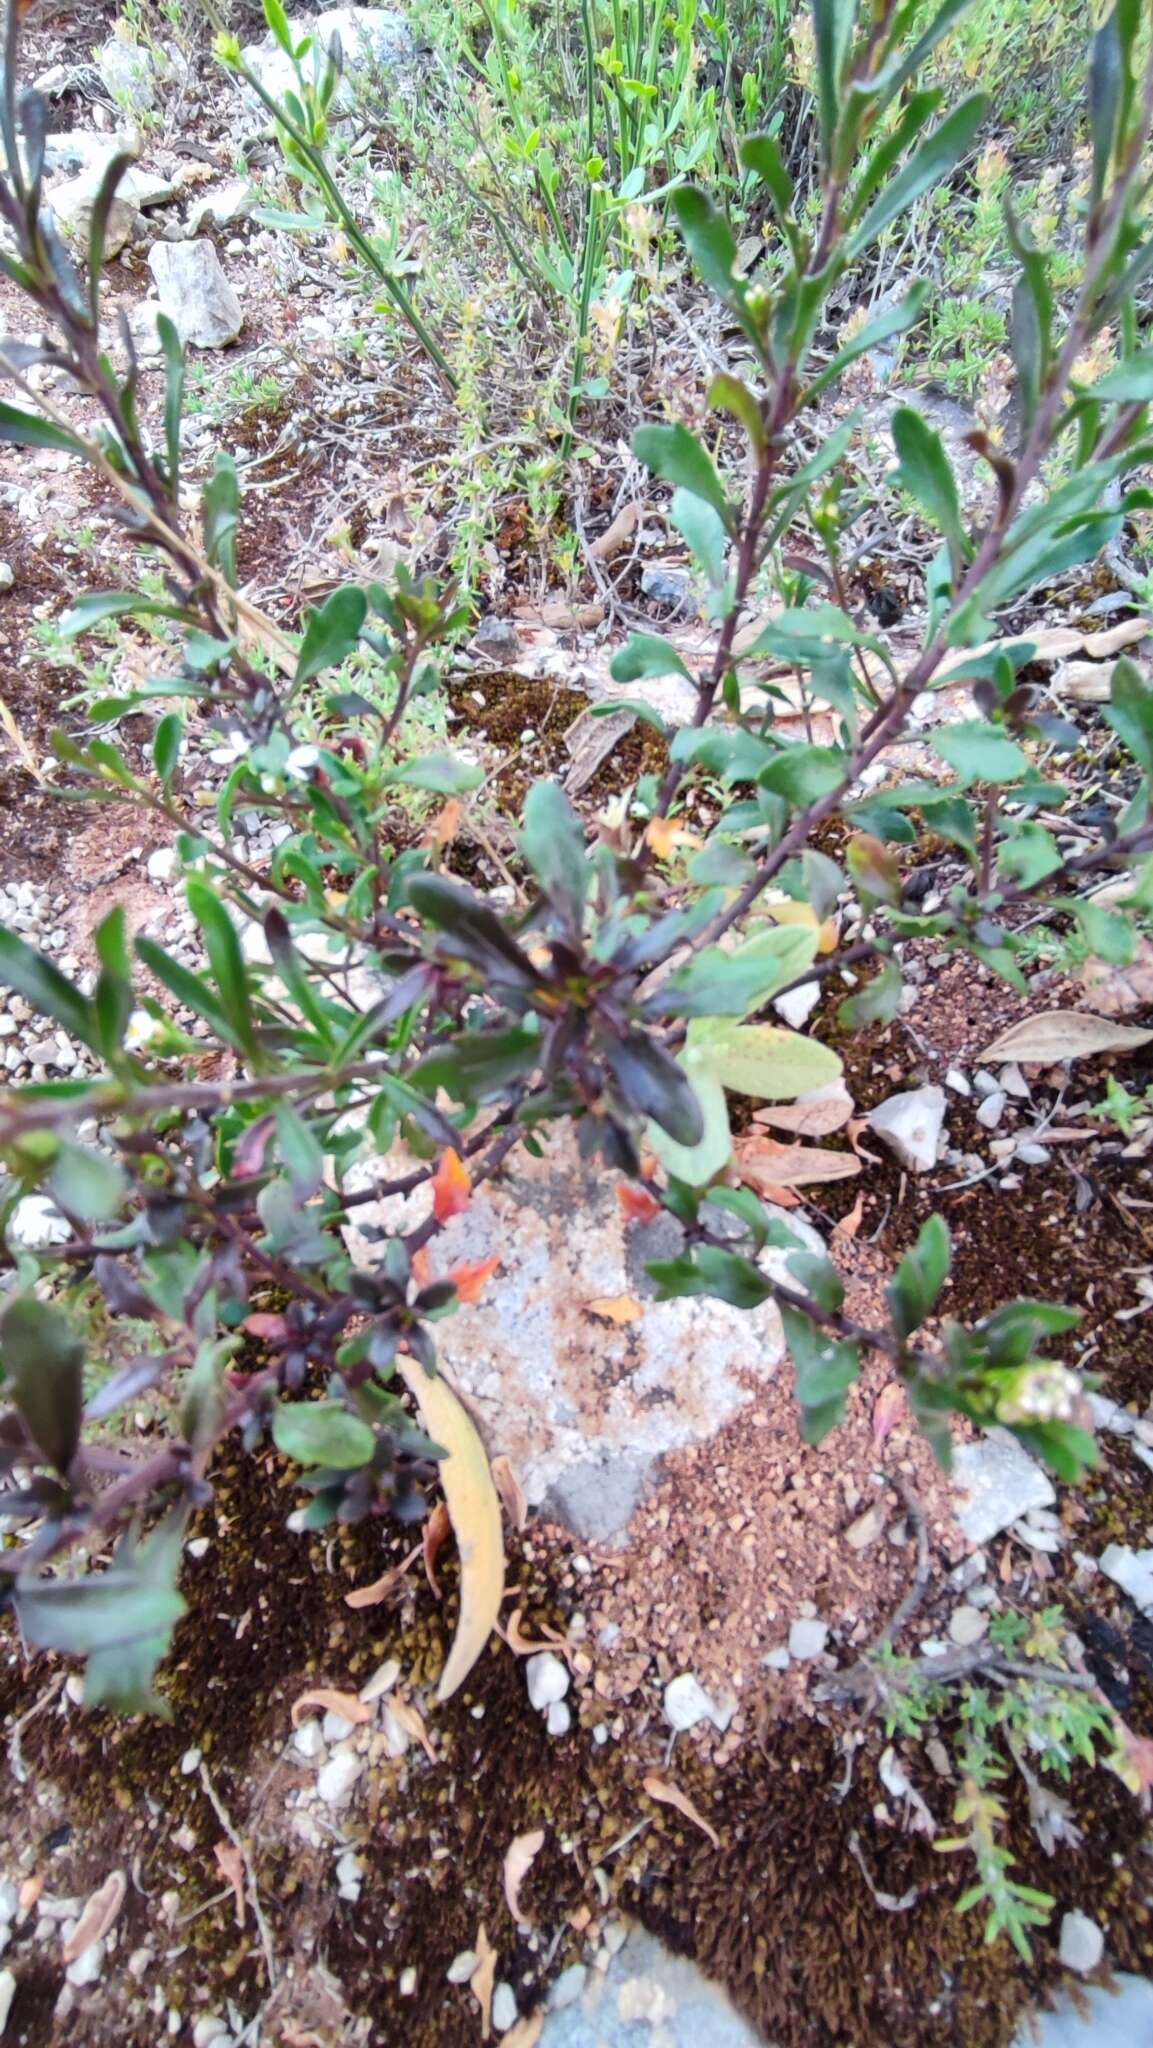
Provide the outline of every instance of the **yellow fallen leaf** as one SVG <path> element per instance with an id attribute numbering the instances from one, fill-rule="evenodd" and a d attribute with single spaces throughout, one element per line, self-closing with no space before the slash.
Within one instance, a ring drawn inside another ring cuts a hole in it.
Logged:
<path id="1" fill-rule="evenodd" d="M 500 1507 L 483 1444 L 472 1420 L 442 1373 L 431 1377 L 417 1361 L 402 1354 L 397 1359 L 398 1370 L 416 1400 L 426 1432 L 446 1451 L 438 1471 L 457 1543 L 460 1565 L 460 1608 L 454 1640 L 437 1689 L 437 1701 L 443 1703 L 459 1688 L 475 1665 L 497 1623 L 504 1590 L 504 1559 Z"/>
<path id="2" fill-rule="evenodd" d="M 521 1910 L 519 1896 L 520 1887 L 530 1867 L 545 1842 L 545 1830 L 537 1829 L 512 1839 L 505 1854 L 503 1868 L 504 1895 L 513 1921 L 528 1925 L 533 1923 Z"/>
<path id="3" fill-rule="evenodd" d="M 701 840 L 676 819 L 658 817 L 650 820 L 644 837 L 658 859 L 667 860 L 678 845 L 698 847 L 702 844 Z"/>
<path id="4" fill-rule="evenodd" d="M 589 1312 L 621 1326 L 633 1323 L 641 1319 L 643 1315 L 642 1305 L 634 1298 L 626 1294 L 620 1296 L 595 1298 L 586 1304 Z"/>
<path id="5" fill-rule="evenodd" d="M 314 1688 L 305 1692 L 294 1702 L 291 1712 L 292 1724 L 295 1729 L 315 1710 L 323 1712 L 331 1711 L 351 1723 L 362 1724 L 372 1720 L 371 1710 L 354 1694 L 331 1688 Z"/>
<path id="6" fill-rule="evenodd" d="M 512 1611 L 505 1627 L 499 1631 L 506 1644 L 515 1655 L 531 1656 L 547 1649 L 553 1649 L 571 1663 L 571 1647 L 567 1636 L 545 1624 L 541 1623 L 541 1639 L 532 1638 L 525 1634 L 521 1624 L 523 1610 L 518 1607 Z"/>
<path id="7" fill-rule="evenodd" d="M 417 1545 L 400 1564 L 384 1574 L 377 1580 L 353 1590 L 344 1596 L 346 1605 L 354 1609 L 365 1608 L 379 1604 L 388 1598 L 401 1584 L 417 1558 L 421 1555 L 422 1545 Z"/>
<path id="8" fill-rule="evenodd" d="M 720 1839 L 716 1831 L 702 1815 L 685 1793 L 672 1783 L 655 1776 L 646 1776 L 643 1781 L 644 1791 L 656 1801 L 673 1806 L 704 1833 L 716 1849 L 721 1848 Z"/>

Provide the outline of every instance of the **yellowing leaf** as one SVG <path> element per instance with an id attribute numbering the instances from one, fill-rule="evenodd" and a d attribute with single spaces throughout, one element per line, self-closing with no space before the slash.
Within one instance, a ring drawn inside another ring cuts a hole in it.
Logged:
<path id="1" fill-rule="evenodd" d="M 596 1298 L 586 1303 L 589 1312 L 620 1326 L 631 1324 L 641 1319 L 643 1312 L 641 1304 L 630 1295 L 624 1294 L 620 1296 Z"/>
<path id="2" fill-rule="evenodd" d="M 699 1060 L 725 1089 L 759 1099 L 791 1100 L 804 1092 L 838 1081 L 843 1065 L 836 1053 L 814 1040 L 786 1028 L 762 1024 L 744 1024 L 724 1019 L 694 1021 L 689 1028 L 688 1040 L 695 1077 Z"/>
<path id="3" fill-rule="evenodd" d="M 698 847 L 702 844 L 700 838 L 674 819 L 655 817 L 650 821 L 645 834 L 646 841 L 658 859 L 667 860 L 678 845 L 688 845 Z"/>
<path id="4" fill-rule="evenodd" d="M 504 1560 L 500 1507 L 483 1444 L 472 1420 L 442 1373 L 432 1377 L 413 1359 L 400 1354 L 396 1366 L 418 1404 L 425 1431 L 447 1452 L 438 1471 L 456 1538 L 460 1562 L 460 1609 L 454 1640 L 437 1689 L 437 1699 L 441 1704 L 454 1694 L 473 1669 L 497 1623 L 504 1590 Z"/>
<path id="5" fill-rule="evenodd" d="M 705 1834 L 717 1850 L 721 1847 L 720 1839 L 716 1831 L 702 1815 L 685 1793 L 672 1783 L 655 1776 L 646 1776 L 643 1781 L 644 1791 L 656 1801 L 673 1806 Z"/>
<path id="6" fill-rule="evenodd" d="M 780 1144 L 755 1132 L 737 1146 L 736 1163 L 742 1179 L 760 1193 L 774 1188 L 819 1184 L 859 1175 L 861 1168 L 859 1159 L 852 1153 L 811 1146 Z"/>
<path id="7" fill-rule="evenodd" d="M 845 1125 L 853 1111 L 853 1100 L 842 1080 L 838 1079 L 826 1087 L 804 1091 L 794 1103 L 774 1105 L 755 1113 L 754 1122 L 789 1131 L 799 1137 L 819 1137 L 828 1135 Z"/>
<path id="8" fill-rule="evenodd" d="M 532 1863 L 545 1841 L 545 1830 L 538 1829 L 513 1838 L 505 1854 L 503 1869 L 504 1894 L 510 1914 L 515 1922 L 531 1925 L 531 1920 L 521 1911 L 519 1897 L 520 1887 Z"/>
<path id="9" fill-rule="evenodd" d="M 471 1181 L 467 1168 L 455 1150 L 450 1148 L 443 1155 L 432 1178 L 433 1212 L 437 1222 L 442 1223 L 467 1209 L 471 1199 Z"/>

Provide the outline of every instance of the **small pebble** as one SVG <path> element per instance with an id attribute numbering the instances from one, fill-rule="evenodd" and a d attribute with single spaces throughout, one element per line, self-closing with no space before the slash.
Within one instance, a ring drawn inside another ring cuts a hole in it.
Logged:
<path id="1" fill-rule="evenodd" d="M 985 1128 L 991 1130 L 996 1129 L 1000 1123 L 1006 1107 L 1007 1097 L 1003 1090 L 998 1090 L 986 1096 L 980 1103 L 976 1112 L 977 1121 Z"/>
<path id="2" fill-rule="evenodd" d="M 571 1710 L 564 1700 L 550 1702 L 546 1715 L 546 1723 L 547 1731 L 551 1736 L 558 1737 L 568 1734 L 572 1724 Z"/>
<path id="3" fill-rule="evenodd" d="M 478 1957 L 474 1951 L 467 1950 L 459 1953 L 450 1964 L 446 1973 L 447 1982 L 454 1984 L 466 1984 L 477 1969 Z"/>
<path id="4" fill-rule="evenodd" d="M 969 1603 L 957 1609 L 949 1621 L 949 1634 L 953 1643 L 962 1647 L 974 1646 L 985 1634 L 988 1627 L 988 1617 Z"/>
<path id="5" fill-rule="evenodd" d="M 967 1076 L 960 1070 L 956 1068 L 950 1068 L 945 1075 L 945 1086 L 954 1092 L 968 1098 L 972 1092 L 971 1085 Z"/>
<path id="6" fill-rule="evenodd" d="M 491 2010 L 491 2019 L 494 2029 L 500 2033 L 506 2033 L 516 2024 L 518 2016 L 517 2002 L 513 1988 L 507 1981 L 501 1981 L 496 1984 L 493 1995 Z"/>
<path id="7" fill-rule="evenodd" d="M 398 1985 L 399 1994 L 403 1997 L 411 1997 L 416 1991 L 418 1979 L 418 1974 L 415 1967 L 409 1966 L 401 1974 Z"/>
<path id="8" fill-rule="evenodd" d="M 0 591 L 8 591 L 15 585 L 15 575 L 11 565 L 7 560 L 0 560 Z"/>
<path id="9" fill-rule="evenodd" d="M 317 1792 L 322 1801 L 329 1806 L 338 1807 L 347 1804 L 364 1767 L 364 1759 L 351 1749 L 340 1749 L 332 1755 L 319 1772 L 316 1783 Z"/>
<path id="10" fill-rule="evenodd" d="M 588 1976 L 587 1965 L 577 1962 L 565 1969 L 555 1981 L 551 1988 L 548 2001 L 550 2009 L 556 2011 L 562 2010 L 578 2002 L 584 1991 Z"/>
<path id="11" fill-rule="evenodd" d="M 820 1656 L 825 1650 L 829 1635 L 828 1625 L 818 1619 L 803 1617 L 793 1622 L 789 1630 L 788 1647 L 790 1655 L 800 1661 L 808 1661 Z"/>
<path id="12" fill-rule="evenodd" d="M 320 1723 L 314 1718 L 308 1718 L 294 1732 L 292 1740 L 297 1753 L 306 1760 L 315 1760 L 323 1750 L 324 1744 Z"/>
<path id="13" fill-rule="evenodd" d="M 1097 1968 L 1103 1957 L 1105 1944 L 1103 1931 L 1095 1922 L 1081 1911 L 1075 1910 L 1064 1914 L 1061 1922 L 1059 1941 L 1059 1960 L 1064 1967 L 1085 1974 Z"/>
<path id="14" fill-rule="evenodd" d="M 787 1670 L 791 1662 L 790 1652 L 786 1646 L 782 1645 L 772 1649 L 763 1656 L 762 1661 L 763 1668 L 781 1671 Z"/>
<path id="15" fill-rule="evenodd" d="M 562 1700 L 569 1689 L 570 1675 L 566 1665 L 551 1652 L 541 1652 L 529 1658 L 526 1667 L 526 1681 L 530 1703 L 538 1712 L 544 1712 L 551 1705 Z"/>

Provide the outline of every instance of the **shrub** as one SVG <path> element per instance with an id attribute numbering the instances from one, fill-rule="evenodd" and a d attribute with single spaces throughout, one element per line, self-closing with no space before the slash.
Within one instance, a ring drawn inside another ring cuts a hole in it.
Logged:
<path id="1" fill-rule="evenodd" d="M 160 559 L 164 584 L 79 597 L 61 624 L 70 635 L 129 618 L 166 637 L 173 673 L 117 700 L 123 710 L 164 709 L 144 763 L 106 739 L 55 741 L 63 795 L 136 804 L 174 831 L 202 956 L 194 970 L 112 913 L 97 931 L 98 972 L 75 984 L 13 931 L 0 933 L 0 978 L 85 1048 L 89 1073 L 11 1093 L 0 1105 L 16 1285 L 0 1327 L 9 1409 L 0 1421 L 1 1512 L 30 1531 L 0 1562 L 29 1642 L 88 1655 L 88 1700 L 154 1706 L 153 1673 L 182 1606 L 175 1586 L 182 1538 L 222 1436 L 271 1437 L 301 1465 L 308 1528 L 387 1510 L 414 1515 L 439 1452 L 453 1452 L 449 1507 L 484 1523 L 445 1690 L 460 1680 L 497 1610 L 492 1493 L 476 1434 L 435 1369 L 434 1322 L 479 1282 L 473 1272 L 426 1284 L 418 1253 L 519 1142 L 567 1119 L 641 1212 L 663 1206 L 682 1226 L 682 1249 L 650 1269 L 663 1296 L 706 1292 L 742 1308 L 776 1296 L 785 1321 L 807 1437 L 835 1426 L 866 1348 L 888 1355 L 942 1458 L 950 1413 L 1005 1423 L 1068 1477 L 1093 1455 L 1076 1415 L 1077 1381 L 1043 1349 L 1077 1322 L 1076 1311 L 1027 1300 L 925 1338 L 950 1266 L 948 1229 L 933 1217 L 891 1279 L 886 1320 L 868 1328 L 846 1314 L 832 1263 L 797 1249 L 786 1224 L 730 1179 L 725 1088 L 781 1100 L 838 1071 L 833 1051 L 755 1019 L 778 993 L 870 964 L 874 971 L 836 1013 L 850 1032 L 895 1015 L 906 940 L 964 951 L 1020 988 L 1018 909 L 1040 902 L 1073 914 L 1094 950 L 1123 958 L 1153 893 L 1153 692 L 1129 662 L 1117 663 L 1108 717 L 1137 769 L 1136 794 L 1098 844 L 1067 856 L 1037 814 L 1056 800 L 1048 761 L 1071 737 L 1022 678 L 1030 643 L 1001 618 L 1032 587 L 1093 556 L 1149 498 L 1125 479 L 1147 460 L 1153 351 L 1140 348 L 1135 298 L 1153 266 L 1141 177 L 1153 114 L 1153 63 L 1136 71 L 1136 0 L 1121 0 L 1093 41 L 1083 280 L 1068 318 L 1056 315 L 1046 260 L 1009 217 L 1020 270 L 1013 324 L 1023 429 L 1013 452 L 974 435 L 997 491 L 988 524 L 972 532 L 941 439 L 912 408 L 894 415 L 898 481 L 937 532 L 922 648 L 908 667 L 842 603 L 843 494 L 834 486 L 851 421 L 798 461 L 806 413 L 856 358 L 913 325 L 922 299 L 916 285 L 822 364 L 813 349 L 828 297 L 901 213 L 954 171 L 978 138 L 985 102 L 975 93 L 949 109 L 918 78 L 961 9 L 951 0 L 913 42 L 920 6 L 817 0 L 812 17 L 821 196 L 800 220 L 781 153 L 769 134 L 746 139 L 741 161 L 777 217 L 782 261 L 766 284 L 742 276 L 732 229 L 708 193 L 681 185 L 672 204 L 692 261 L 742 335 L 754 374 L 717 376 L 708 403 L 748 444 L 744 472 L 673 421 L 642 425 L 634 437 L 707 581 L 716 652 L 700 676 L 662 639 L 636 635 L 615 659 L 619 682 L 676 671 L 696 690 L 659 787 L 594 842 L 557 785 L 537 783 L 523 811 L 523 902 L 505 911 L 388 835 L 396 791 L 467 794 L 479 772 L 446 753 L 405 754 L 404 719 L 463 620 L 451 590 L 409 580 L 337 589 L 289 639 L 237 592 L 238 473 L 224 452 L 198 491 L 181 473 L 182 352 L 162 321 L 167 399 L 160 447 L 142 431 L 131 343 L 124 375 L 102 345 L 100 291 L 103 228 L 125 162 L 112 165 L 95 211 L 87 275 L 76 267 L 41 200 L 44 105 L 16 94 L 16 25 L 10 17 L 0 119 L 7 164 L 0 205 L 12 243 L 0 264 L 53 331 L 45 344 L 3 346 L 32 406 L 0 406 L 5 440 L 64 451 L 102 476 L 135 543 Z M 954 785 L 922 779 L 869 799 L 860 779 L 905 729 L 915 699 L 948 676 L 971 679 L 980 714 L 933 736 Z M 360 1199 L 345 1183 L 353 1159 L 386 1153 L 401 1132 L 415 1160 L 373 1192 L 433 1190 L 428 1222 L 385 1239 L 371 1268 L 354 1267 L 341 1230 Z M 93 1295 L 152 1330 L 152 1343 L 84 1402 L 84 1313 Z M 90 1427 L 149 1386 L 171 1389 L 171 1427 L 110 1476 Z M 930 915 L 908 897 L 899 862 L 917 819 L 956 849 L 965 875 Z M 724 793 L 706 843 L 684 869 L 670 863 L 679 805 L 698 776 Z M 26 382 L 36 363 L 62 370 L 101 416 L 91 434 Z M 786 681 L 835 721 L 829 744 L 793 738 L 776 719 Z M 266 872 L 249 865 L 231 838 L 239 816 L 272 818 L 282 833 Z M 738 632 L 754 593 L 777 581 L 791 599 L 738 654 Z M 208 747 L 226 768 L 211 827 L 190 798 Z M 116 1543 L 100 1574 L 57 1575 L 59 1554 Z M 867 935 L 822 955 L 831 915 L 854 904 Z M 1102 375 L 1081 370 L 1107 327 L 1120 335 L 1119 361 Z M 324 692 L 322 679 L 357 657 L 373 686 Z M 789 1252 L 790 1283 L 771 1281 L 757 1258 L 767 1244 Z M 1080 892 L 1118 874 L 1132 884 L 1109 909 Z M 822 850 L 837 820 L 843 859 Z"/>

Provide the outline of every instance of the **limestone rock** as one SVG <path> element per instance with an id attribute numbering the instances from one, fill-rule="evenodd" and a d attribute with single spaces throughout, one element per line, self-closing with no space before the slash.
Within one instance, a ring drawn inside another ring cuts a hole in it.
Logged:
<path id="1" fill-rule="evenodd" d="M 150 251 L 148 260 L 156 285 L 162 311 L 171 318 L 183 342 L 202 348 L 224 348 L 237 339 L 243 322 L 241 302 L 225 274 L 213 244 L 204 239 L 177 244 L 159 243 Z"/>
<path id="2" fill-rule="evenodd" d="M 1059 1940 L 1059 1958 L 1063 1966 L 1084 1974 L 1097 1968 L 1103 1957 L 1105 1944 L 1102 1930 L 1093 1920 L 1079 1910 L 1065 1912 L 1061 1922 Z"/>
<path id="3" fill-rule="evenodd" d="M 967 1539 L 975 1545 L 982 1545 L 1034 1508 L 1052 1506 L 1057 1496 L 1045 1471 L 1006 1429 L 991 1430 L 975 1443 L 958 1445 L 954 1454 L 954 1478 L 965 1495 L 955 1507 L 956 1517 Z"/>
<path id="4" fill-rule="evenodd" d="M 868 1113 L 868 1125 L 894 1154 L 902 1166 L 914 1174 L 929 1171 L 936 1164 L 946 1105 L 944 1090 L 934 1084 L 919 1089 L 901 1092 L 888 1098 Z"/>
<path id="5" fill-rule="evenodd" d="M 1153 1614 L 1153 1548 L 1136 1551 L 1127 1546 L 1114 1543 L 1109 1545 L 1100 1558 L 1100 1569 L 1130 1597 L 1143 1614 Z"/>

